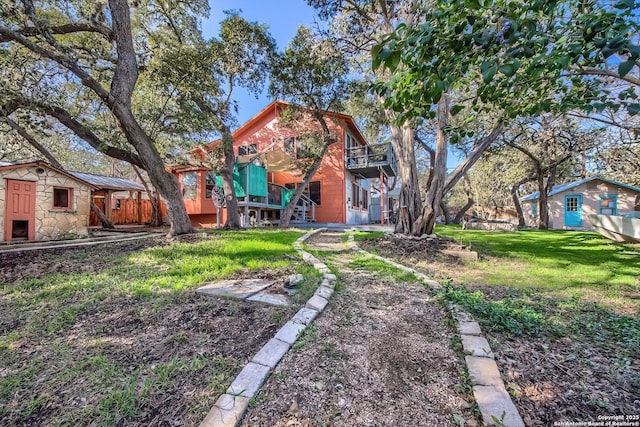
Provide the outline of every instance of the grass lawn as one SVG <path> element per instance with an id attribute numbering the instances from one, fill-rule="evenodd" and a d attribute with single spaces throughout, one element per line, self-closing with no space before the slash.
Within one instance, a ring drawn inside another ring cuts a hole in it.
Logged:
<path id="1" fill-rule="evenodd" d="M 595 233 L 554 230 L 533 230 L 510 233 L 473 230 L 463 230 L 458 227 L 442 226 L 436 230 L 437 234 L 451 237 L 479 252 L 480 261 L 463 270 L 457 280 L 472 286 L 481 283 L 480 291 L 473 293 L 450 287 L 448 298 L 461 302 L 485 320 L 485 326 L 491 329 L 508 331 L 512 333 L 533 333 L 543 330 L 552 335 L 567 335 L 588 340 L 599 346 L 620 351 L 621 355 L 640 356 L 640 250 L 637 246 L 612 242 Z M 496 296 L 492 294 L 495 289 L 499 290 Z"/>
<path id="2" fill-rule="evenodd" d="M 493 232 L 463 229 L 453 226 L 438 226 L 435 231 L 439 236 L 451 237 L 478 252 L 480 261 L 463 261 L 426 250 L 420 241 L 387 237 L 376 233 L 354 235 L 362 247 L 422 271 L 445 285 L 439 295 L 443 302 L 460 304 L 479 322 L 490 343 L 502 375 L 518 409 L 530 425 L 553 425 L 556 421 L 597 420 L 597 415 L 636 412 L 640 396 L 640 247 L 632 245 L 615 243 L 595 233 L 553 230 L 545 231 Z"/>
<path id="3" fill-rule="evenodd" d="M 296 231 L 247 230 L 240 232 L 214 232 L 170 240 L 123 242 L 72 249 L 53 249 L 16 255 L 0 254 L 0 425 L 168 425 L 177 420 L 189 425 L 198 424 L 241 367 L 257 348 L 269 339 L 295 309 L 204 296 L 192 292 L 206 281 L 229 278 L 260 277 L 277 280 L 298 272 L 305 276 L 305 285 L 294 303 L 305 301 L 319 281 L 318 273 L 298 257 L 291 244 L 302 234 Z"/>

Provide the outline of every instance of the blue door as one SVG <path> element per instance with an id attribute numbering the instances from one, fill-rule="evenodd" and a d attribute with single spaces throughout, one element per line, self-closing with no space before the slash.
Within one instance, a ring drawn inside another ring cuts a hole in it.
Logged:
<path id="1" fill-rule="evenodd" d="M 582 217 L 582 195 L 564 195 L 564 221 L 566 227 L 582 227 L 583 222 Z"/>

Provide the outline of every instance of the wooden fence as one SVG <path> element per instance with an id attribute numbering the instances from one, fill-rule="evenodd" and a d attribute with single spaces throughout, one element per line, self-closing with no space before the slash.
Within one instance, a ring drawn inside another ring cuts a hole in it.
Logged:
<path id="1" fill-rule="evenodd" d="M 112 205 L 110 214 L 110 218 L 114 225 L 143 224 L 151 223 L 152 219 L 152 205 L 150 200 L 124 199 L 118 199 Z M 93 198 L 93 201 L 109 219 L 109 214 L 105 209 L 105 198 Z M 100 226 L 101 222 L 95 213 L 91 210 L 90 219 L 90 226 Z M 161 200 L 160 207 L 163 219 L 167 216 L 167 211 L 165 203 Z"/>

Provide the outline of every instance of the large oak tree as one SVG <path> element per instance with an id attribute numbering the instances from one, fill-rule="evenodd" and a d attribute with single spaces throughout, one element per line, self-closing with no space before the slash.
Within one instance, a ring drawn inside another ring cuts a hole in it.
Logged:
<path id="1" fill-rule="evenodd" d="M 0 8 L 1 116 L 37 120 L 53 118 L 100 152 L 144 169 L 153 184 L 167 202 L 172 234 L 182 234 L 194 231 L 186 212 L 177 180 L 165 170 L 163 155 L 169 155 L 176 145 L 194 136 L 210 131 L 212 107 L 209 97 L 218 93 L 218 82 L 206 66 L 207 50 L 200 36 L 199 18 L 208 12 L 207 2 L 169 2 L 141 1 L 130 7 L 126 0 L 111 0 L 107 2 L 74 1 L 63 3 L 38 3 L 27 1 L 3 2 Z"/>

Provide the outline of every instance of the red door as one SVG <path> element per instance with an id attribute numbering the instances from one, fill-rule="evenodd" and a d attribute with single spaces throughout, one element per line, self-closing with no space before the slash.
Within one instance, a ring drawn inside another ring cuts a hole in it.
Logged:
<path id="1" fill-rule="evenodd" d="M 6 179 L 6 186 L 5 213 L 5 241 L 11 241 L 15 239 L 25 238 L 29 240 L 35 240 L 35 200 L 36 182 L 14 180 Z"/>

